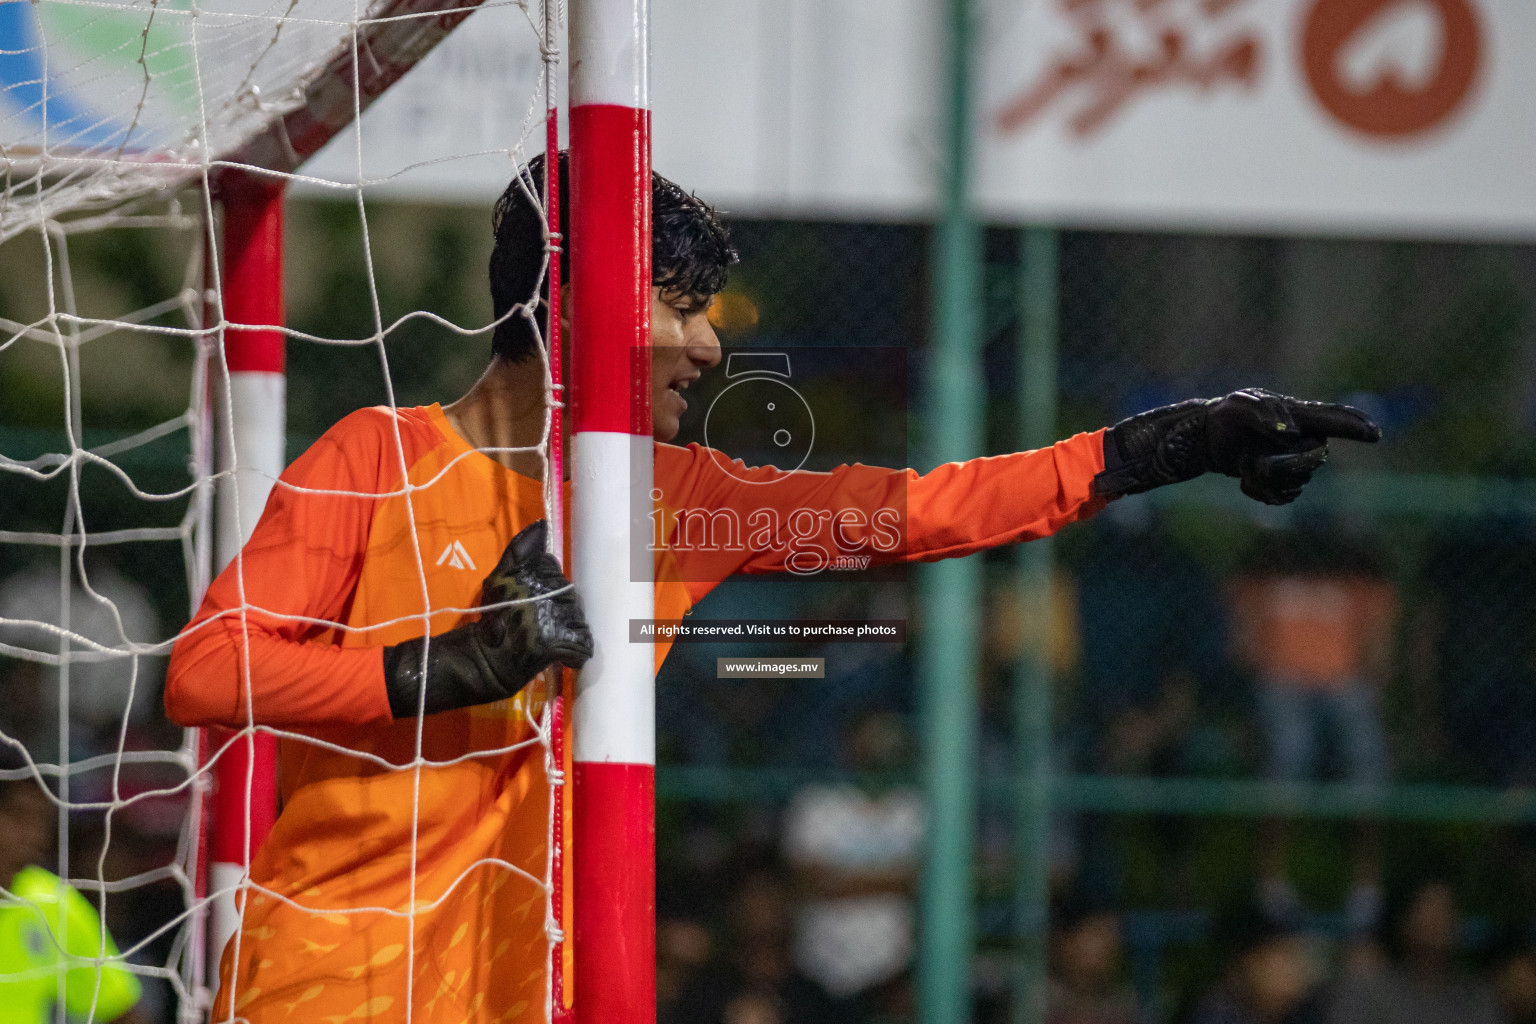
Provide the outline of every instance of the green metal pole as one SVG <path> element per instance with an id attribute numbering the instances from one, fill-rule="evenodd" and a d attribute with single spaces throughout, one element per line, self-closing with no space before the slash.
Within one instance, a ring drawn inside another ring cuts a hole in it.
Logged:
<path id="1" fill-rule="evenodd" d="M 1052 680 L 1050 645 L 1052 630 L 1052 539 L 1046 538 L 1016 548 L 1017 579 L 1028 642 L 1016 668 L 1014 679 L 1014 720 L 1017 770 L 1020 782 L 1015 807 L 1015 871 L 1013 901 L 1016 959 L 1011 1019 L 1014 1024 L 1041 1024 L 1045 1020 L 1051 802 Z M 1032 228 L 1022 231 L 1018 294 L 1020 322 L 1018 341 L 1018 432 L 1023 448 L 1034 450 L 1054 442 L 1057 416 L 1058 238 L 1054 229 Z"/>
<path id="2" fill-rule="evenodd" d="M 921 891 L 917 973 L 919 1017 L 922 1024 L 964 1024 L 971 1016 L 970 967 L 974 939 L 973 858 L 977 793 L 978 657 L 980 566 L 976 558 L 946 560 L 923 568 L 919 581 L 926 626 L 919 666 L 925 792 L 929 816 L 928 845 Z M 980 455 L 985 394 L 980 369 L 982 338 L 982 237 L 970 206 L 971 128 L 970 67 L 971 9 L 969 0 L 949 0 L 948 167 L 943 189 L 943 210 L 934 245 L 931 360 L 928 367 L 927 420 L 931 461 L 942 463 Z"/>

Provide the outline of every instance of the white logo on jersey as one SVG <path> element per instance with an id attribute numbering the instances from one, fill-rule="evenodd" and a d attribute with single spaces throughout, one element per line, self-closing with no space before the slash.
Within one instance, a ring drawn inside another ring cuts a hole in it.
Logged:
<path id="1" fill-rule="evenodd" d="M 460 541 L 454 540 L 444 548 L 436 562 L 437 567 L 446 564 L 453 568 L 473 570 L 477 567 Z"/>

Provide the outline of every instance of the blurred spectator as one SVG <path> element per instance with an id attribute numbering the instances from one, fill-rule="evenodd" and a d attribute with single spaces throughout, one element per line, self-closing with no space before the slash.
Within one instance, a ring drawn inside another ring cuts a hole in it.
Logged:
<path id="1" fill-rule="evenodd" d="M 19 742 L 31 752 L 35 759 L 53 760 L 49 753 L 53 746 L 46 738 L 51 733 L 57 736 L 58 724 L 56 717 L 57 672 L 38 662 L 6 656 L 0 663 L 0 690 L 6 697 L 0 704 L 0 731 Z M 0 642 L 13 642 L 19 631 L 16 627 L 0 628 Z M 47 692 L 51 687 L 56 691 L 52 695 Z M 8 614 L 0 609 L 0 615 Z"/>
<path id="2" fill-rule="evenodd" d="M 1107 521 L 1093 526 L 1092 543 L 1080 556 L 1066 550 L 1072 538 L 1064 537 L 1061 545 L 1076 569 L 1081 629 L 1082 674 L 1075 742 L 1080 767 L 1089 772 L 1165 777 L 1204 773 L 1213 767 L 1209 752 L 1219 748 L 1219 708 L 1222 683 L 1230 673 L 1220 588 L 1204 567 L 1162 529 L 1134 531 Z M 1107 815 L 1082 815 L 1077 886 L 1106 899 L 1118 899 L 1127 876 L 1123 827 Z M 1194 830 L 1188 817 L 1156 814 L 1142 827 L 1157 863 L 1171 866 L 1162 880 L 1172 892 L 1159 896 L 1178 904 L 1193 899 L 1199 887 L 1190 876 Z"/>
<path id="3" fill-rule="evenodd" d="M 1387 780 L 1388 757 L 1381 716 L 1381 693 L 1387 677 L 1398 596 L 1373 551 L 1322 533 L 1279 537 L 1259 547 L 1234 584 L 1234 638 L 1238 652 L 1257 677 L 1259 715 L 1267 746 L 1266 776 L 1275 781 L 1302 782 L 1318 775 L 1320 749 L 1325 734 L 1332 743 L 1346 782 L 1379 786 Z M 1347 926 L 1357 935 L 1375 928 L 1380 914 L 1380 832 L 1372 822 L 1355 826 L 1351 889 L 1346 907 Z M 1299 902 L 1286 871 L 1288 827 L 1281 821 L 1270 821 L 1261 845 L 1260 896 L 1269 912 L 1279 918 L 1295 913 Z"/>
<path id="4" fill-rule="evenodd" d="M 1496 963 L 1495 981 L 1507 1024 L 1536 1024 L 1536 944 L 1532 940 L 1532 932 L 1528 925 L 1522 924 L 1504 937 Z"/>
<path id="5" fill-rule="evenodd" d="M 1319 972 L 1303 935 L 1287 923 L 1278 921 L 1257 905 L 1240 906 L 1223 917 L 1216 936 L 1222 950 L 1232 958 L 1226 977 L 1200 1001 L 1188 1024 L 1322 1024 L 1322 1008 L 1316 996 Z"/>
<path id="6" fill-rule="evenodd" d="M 64 1006 L 70 1016 L 105 1021 L 141 1022 L 144 1018 L 134 1009 L 142 994 L 138 979 L 119 964 L 107 963 L 99 971 L 90 965 L 65 969 L 71 958 L 117 957 L 118 951 L 110 935 L 102 933 L 98 912 L 79 892 L 41 865 L 53 844 L 55 807 L 30 774 L 24 758 L 9 745 L 0 745 L 0 1015 L 7 1024 L 44 1024 L 55 1019 L 61 973 Z"/>
<path id="7" fill-rule="evenodd" d="M 978 670 L 980 726 L 977 761 L 983 778 L 1001 778 L 1013 772 L 1019 756 L 1015 702 L 1021 665 L 1025 658 L 1042 660 L 1053 689 L 1051 704 L 1060 706 L 1062 691 L 1070 690 L 1077 680 L 1081 657 L 1076 582 L 1069 572 L 1059 569 L 1052 574 L 1049 613 L 1041 622 L 1026 602 L 1017 575 L 1011 572 L 988 588 Z M 980 886 L 1011 889 L 1018 829 L 1017 809 L 1005 801 L 981 801 L 978 812 L 975 871 Z M 1051 814 L 1049 852 L 1052 891 L 1072 885 L 1078 860 L 1076 815 L 1058 806 Z M 1067 774 L 1072 770 L 1070 743 L 1052 735 L 1051 769 Z"/>
<path id="8" fill-rule="evenodd" d="M 1414 690 L 1416 718 L 1421 745 L 1471 773 L 1470 781 L 1516 786 L 1536 786 L 1536 628 L 1536 549 L 1522 532 L 1511 532 L 1501 524 L 1490 530 L 1461 525 L 1432 546 L 1421 575 L 1427 592 L 1409 634 L 1413 646 L 1407 667 Z"/>
<path id="9" fill-rule="evenodd" d="M 884 643 L 830 643 L 824 647 L 801 644 L 765 644 L 756 652 L 765 656 L 826 657 L 827 686 L 807 688 L 797 681 L 718 679 L 716 658 L 741 655 L 738 644 L 677 644 L 665 665 L 657 693 L 658 742 L 667 761 L 698 765 L 773 765 L 829 769 L 841 766 L 839 742 L 851 722 L 873 707 L 900 708 L 911 689 L 910 672 L 903 663 L 904 645 Z M 906 618 L 901 584 L 887 584 L 829 587 L 819 581 L 735 579 L 716 588 L 694 612 L 698 617 L 727 619 L 870 618 Z"/>
<path id="10" fill-rule="evenodd" d="M 790 914 L 792 906 L 786 885 L 771 873 L 750 874 L 737 892 L 732 905 L 729 933 L 730 958 L 699 971 L 688 984 L 668 1015 L 659 1018 L 665 1024 L 861 1024 L 864 1017 L 851 1006 L 829 996 L 822 987 L 796 969 L 790 955 Z"/>
<path id="11" fill-rule="evenodd" d="M 855 785 L 810 784 L 791 799 L 783 824 L 783 851 L 806 898 L 795 926 L 795 964 L 839 999 L 898 983 L 906 975 L 914 950 L 914 892 L 924 826 L 922 796 L 911 787 L 870 791 Z M 888 712 L 871 712 L 855 722 L 844 744 L 847 767 L 858 772 L 891 771 L 907 761 L 909 741 L 901 718 Z M 901 998 L 895 991 L 878 993 L 877 1002 Z"/>
<path id="12" fill-rule="evenodd" d="M 1120 917 L 1112 910 L 1080 898 L 1063 898 L 1052 905 L 1046 1024 L 1143 1024 L 1147 1019 L 1139 1010 L 1133 993 L 1122 977 L 1122 941 Z"/>
<path id="13" fill-rule="evenodd" d="M 145 589 L 105 564 L 92 566 L 87 576 L 89 589 L 74 577 L 69 588 L 62 588 L 57 564 L 16 573 L 0 583 L 0 618 L 28 621 L 38 624 L 0 626 L 0 642 L 55 657 L 60 651 L 60 635 L 47 627 L 59 627 L 65 618 L 60 599 L 67 599 L 68 631 L 85 639 L 68 643 L 72 660 L 69 677 L 70 758 L 79 759 L 112 750 L 124 717 L 138 725 L 158 716 L 164 658 L 157 655 L 133 656 L 129 644 L 152 644 L 162 639 L 158 617 Z M 44 668 L 37 683 L 40 706 L 32 714 L 34 733 L 16 735 L 38 759 L 57 762 L 61 689 L 57 668 Z"/>
<path id="14" fill-rule="evenodd" d="M 780 763 L 803 767 L 834 768 L 846 761 L 842 737 L 873 709 L 908 713 L 913 690 L 912 671 L 906 661 L 907 645 L 891 643 L 852 643 L 832 641 L 813 649 L 802 645 L 787 654 L 824 657 L 827 685 L 794 691 L 786 703 L 785 741 Z M 908 620 L 911 614 L 903 583 L 862 581 L 856 585 L 829 586 L 815 583 L 805 585 L 805 601 L 792 617 L 857 620 L 871 619 Z"/>
<path id="15" fill-rule="evenodd" d="M 662 1024 L 679 1019 L 676 1013 L 695 976 L 710 960 L 713 950 L 713 939 L 707 927 L 701 922 L 685 916 L 659 913 L 656 925 L 658 1019 Z"/>
<path id="16" fill-rule="evenodd" d="M 1326 1024 L 1506 1024 L 1494 987 L 1461 971 L 1456 960 L 1462 929 L 1462 915 L 1452 884 L 1436 878 L 1407 890 L 1388 904 L 1382 934 L 1389 961 L 1376 970 L 1346 972 L 1327 1003 Z"/>
<path id="17" fill-rule="evenodd" d="M 1092 769 L 1128 774 L 1173 775 L 1191 771 L 1191 735 L 1198 721 L 1194 709 L 1225 671 L 1225 639 L 1219 589 L 1201 566 L 1184 550 L 1159 531 L 1131 533 L 1105 525 L 1097 528 L 1095 543 L 1077 572 L 1082 643 L 1082 714 L 1095 734 L 1090 743 Z"/>

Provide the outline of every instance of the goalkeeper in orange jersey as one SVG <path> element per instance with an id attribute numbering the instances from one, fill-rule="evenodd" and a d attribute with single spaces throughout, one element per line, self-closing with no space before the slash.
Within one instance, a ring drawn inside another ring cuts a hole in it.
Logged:
<path id="1" fill-rule="evenodd" d="M 467 395 L 448 406 L 360 410 L 335 425 L 284 473 L 241 556 L 216 581 L 174 651 L 165 688 L 168 713 L 182 725 L 265 725 L 290 731 L 280 744 L 281 816 L 253 862 L 241 930 L 224 953 L 213 1019 L 298 1020 L 531 1021 L 542 1018 L 546 989 L 545 870 L 549 807 L 543 751 L 532 728 L 535 675 L 556 661 L 576 669 L 593 651 L 579 600 L 545 546 L 541 443 L 546 419 L 544 370 L 532 321 L 515 310 L 541 287 L 544 242 L 540 209 L 543 162 L 537 158 L 497 202 L 490 272 L 496 323 L 491 364 Z M 1238 477 L 1249 496 L 1276 504 L 1293 499 L 1326 457 L 1329 437 L 1375 441 L 1378 429 L 1358 411 L 1252 391 L 1165 407 L 1043 449 L 944 465 L 927 474 L 855 465 L 820 474 L 745 467 L 701 446 L 673 447 L 689 384 L 720 361 L 720 347 L 705 314 L 736 257 L 724 227 L 707 205 L 657 175 L 653 180 L 652 400 L 657 490 L 656 618 L 677 619 L 729 574 L 784 572 L 809 540 L 831 551 L 861 550 L 879 562 L 939 559 L 1048 535 L 1118 497 L 1214 471 Z M 754 543 L 711 547 L 672 544 L 680 510 L 758 509 L 768 502 L 784 513 Z M 900 507 L 899 543 L 875 520 L 852 512 Z"/>

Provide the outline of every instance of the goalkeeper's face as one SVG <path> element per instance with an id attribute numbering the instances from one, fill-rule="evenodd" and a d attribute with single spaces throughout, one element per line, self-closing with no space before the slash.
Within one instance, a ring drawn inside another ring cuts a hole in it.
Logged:
<path id="1" fill-rule="evenodd" d="M 684 293 L 672 289 L 652 288 L 650 337 L 652 348 L 652 405 L 653 435 L 657 441 L 670 441 L 678 435 L 681 417 L 688 407 L 685 392 L 704 370 L 718 365 L 721 359 L 720 343 L 707 316 L 713 296 Z"/>

